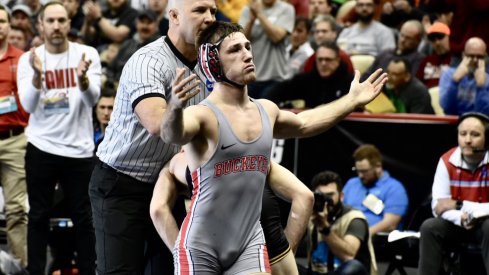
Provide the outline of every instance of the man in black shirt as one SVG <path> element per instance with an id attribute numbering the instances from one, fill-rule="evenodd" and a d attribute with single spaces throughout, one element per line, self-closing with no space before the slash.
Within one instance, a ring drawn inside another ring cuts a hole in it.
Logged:
<path id="1" fill-rule="evenodd" d="M 277 84 L 265 97 L 273 101 L 281 107 L 289 107 L 287 101 L 303 99 L 305 108 L 313 108 L 319 105 L 329 103 L 339 98 L 348 93 L 353 76 L 348 70 L 347 66 L 340 57 L 339 53 L 339 49 L 335 42 L 322 42 L 316 51 L 316 65 L 312 71 L 294 76 L 293 78 Z"/>

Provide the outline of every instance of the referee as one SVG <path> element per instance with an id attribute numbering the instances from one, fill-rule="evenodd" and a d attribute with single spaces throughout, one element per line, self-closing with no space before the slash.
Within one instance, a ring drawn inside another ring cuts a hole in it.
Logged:
<path id="1" fill-rule="evenodd" d="M 135 52 L 125 65 L 121 76 L 113 112 L 103 140 L 97 151 L 98 160 L 92 175 L 89 191 L 92 207 L 96 238 L 97 268 L 98 274 L 141 274 L 146 271 L 152 274 L 173 274 L 173 261 L 171 253 L 165 246 L 155 230 L 149 214 L 149 207 L 155 182 L 162 167 L 178 151 L 180 147 L 164 143 L 160 138 L 160 127 L 167 100 L 170 96 L 176 68 L 185 68 L 185 77 L 200 78 L 201 85 L 200 94 L 189 101 L 189 105 L 197 104 L 208 95 L 205 78 L 196 67 L 197 52 L 194 47 L 196 33 L 215 21 L 216 5 L 215 0 L 183 1 L 170 1 L 168 6 L 170 22 L 168 36 L 160 38 Z M 178 216 L 183 219 L 185 212 L 182 202 Z M 198 76 L 189 76 L 193 73 Z"/>

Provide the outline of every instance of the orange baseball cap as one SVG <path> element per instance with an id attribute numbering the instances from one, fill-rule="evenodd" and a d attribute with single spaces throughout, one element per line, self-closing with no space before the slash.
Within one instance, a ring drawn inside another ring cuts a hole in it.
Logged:
<path id="1" fill-rule="evenodd" d="M 450 35 L 450 31 L 449 27 L 445 24 L 440 22 L 434 22 L 429 28 L 427 32 L 427 34 L 435 33 L 439 33 L 447 35 Z"/>

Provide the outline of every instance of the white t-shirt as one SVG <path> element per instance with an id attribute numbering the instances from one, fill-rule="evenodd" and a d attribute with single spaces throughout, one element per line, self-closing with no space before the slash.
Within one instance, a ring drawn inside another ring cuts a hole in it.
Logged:
<path id="1" fill-rule="evenodd" d="M 39 149 L 45 152 L 56 155 L 75 158 L 84 158 L 91 157 L 94 151 L 92 113 L 92 109 L 100 96 L 101 76 L 101 67 L 99 55 L 95 48 L 88 46 L 69 42 L 68 50 L 59 54 L 51 54 L 46 50 L 44 45 L 36 48 L 35 52 L 43 64 L 43 76 L 42 87 L 40 91 L 35 88 L 32 83 L 34 71 L 30 64 L 30 52 L 24 53 L 19 59 L 17 75 L 20 101 L 26 111 L 30 113 L 29 123 L 26 129 L 27 140 Z M 86 91 L 80 91 L 76 70 L 84 52 L 86 59 L 92 60 L 87 74 L 90 84 Z"/>

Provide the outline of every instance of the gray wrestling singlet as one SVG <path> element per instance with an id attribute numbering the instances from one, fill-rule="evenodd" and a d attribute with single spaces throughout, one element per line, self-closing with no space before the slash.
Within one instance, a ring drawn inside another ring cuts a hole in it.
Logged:
<path id="1" fill-rule="evenodd" d="M 270 272 L 265 242 L 260 223 L 263 189 L 269 169 L 273 134 L 269 118 L 262 105 L 255 101 L 261 116 L 262 132 L 256 139 L 250 142 L 243 142 L 234 133 L 229 123 L 220 110 L 207 99 L 200 103 L 210 108 L 214 113 L 218 121 L 219 133 L 219 139 L 214 153 L 208 161 L 192 172 L 193 190 L 191 207 L 182 225 L 174 250 L 174 257 L 176 274 L 202 274 Z"/>

